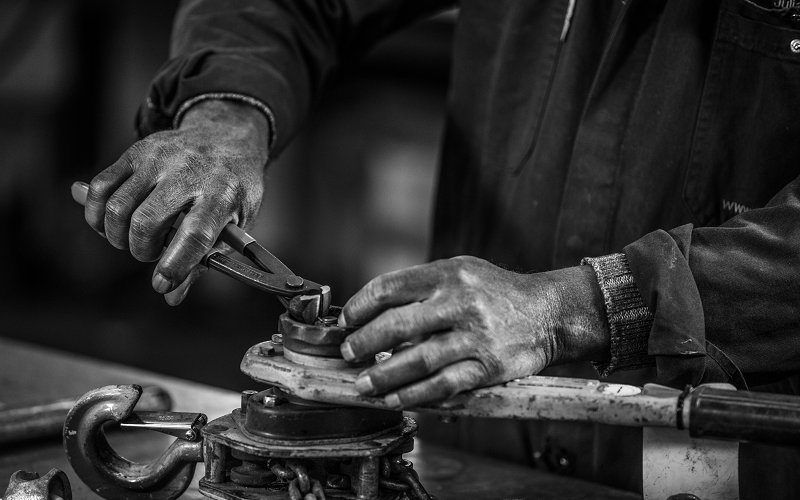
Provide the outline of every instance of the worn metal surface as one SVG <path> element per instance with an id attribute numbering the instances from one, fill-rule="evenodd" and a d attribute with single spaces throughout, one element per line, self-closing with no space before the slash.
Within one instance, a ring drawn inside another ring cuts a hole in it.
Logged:
<path id="1" fill-rule="evenodd" d="M 466 415 L 480 417 L 582 421 L 630 426 L 654 426 L 675 427 L 677 398 L 680 391 L 665 388 L 655 392 L 633 386 L 607 383 L 594 380 L 532 376 L 496 386 L 470 391 L 441 404 L 420 408 L 416 410 L 444 415 Z M 255 345 L 247 351 L 241 365 L 242 372 L 256 380 L 278 386 L 289 393 L 302 398 L 330 403 L 377 408 L 386 408 L 382 398 L 361 396 L 355 389 L 355 379 L 363 368 L 325 369 L 293 363 L 273 350 L 274 355 L 262 355 L 262 348 L 270 343 Z"/>
<path id="2" fill-rule="evenodd" d="M 13 443 L 20 443 L 50 436 L 57 437 L 61 435 L 65 417 L 80 397 L 74 397 L 57 399 L 47 402 L 42 402 L 13 407 L 0 408 L 0 446 L 9 445 Z M 167 411 L 171 409 L 172 402 L 168 393 L 162 388 L 155 386 L 148 386 L 143 388 L 143 393 L 137 404 L 137 410 L 146 411 Z"/>
<path id="3" fill-rule="evenodd" d="M 13 474 L 10 479 L 9 484 L 4 496 L 4 500 L 72 500 L 72 492 L 69 480 L 65 473 L 58 469 L 53 468 L 45 476 L 41 477 L 35 472 L 18 471 Z"/>
<path id="4" fill-rule="evenodd" d="M 694 494 L 705 500 L 739 500 L 738 451 L 739 443 L 704 439 L 692 439 L 682 430 L 660 428 L 644 428 L 643 433 L 643 466 L 642 471 L 644 500 L 662 500 L 673 495 L 684 494 Z"/>
<path id="5" fill-rule="evenodd" d="M 323 356 L 341 358 L 340 347 L 345 338 L 356 330 L 354 327 L 325 326 L 318 324 L 308 324 L 293 319 L 288 312 L 280 316 L 278 330 L 282 337 L 285 347 L 299 353 L 310 355 Z"/>
<path id="6" fill-rule="evenodd" d="M 149 372 L 28 345 L 0 338 L 0 404 L 15 405 L 32 403 L 38 400 L 55 399 L 64 394 L 79 394 L 103 385 L 141 382 L 160 385 L 171 393 L 176 411 L 202 411 L 215 418 L 240 405 L 241 393 L 222 390 Z M 633 500 L 642 496 L 568 477 L 557 476 L 516 464 L 448 449 L 417 440 L 414 451 L 404 456 L 413 462 L 423 484 L 439 500 L 496 500 L 500 499 L 541 500 Z M 71 478 L 74 497 L 87 500 L 99 500 L 99 496 L 78 479 L 68 462 L 59 441 L 47 439 L 23 446 L 0 447 L 0 478 L 6 479 L 18 469 L 46 471 L 54 467 L 61 469 Z M 115 431 L 106 434 L 111 444 L 127 458 L 134 461 L 147 462 L 160 455 L 173 439 L 159 433 Z M 200 463 L 193 484 L 181 498 L 187 500 L 206 500 L 198 491 L 196 482 L 206 469 Z"/>
<path id="7" fill-rule="evenodd" d="M 104 425 L 111 422 L 121 422 L 130 416 L 141 393 L 141 387 L 134 385 L 124 386 L 106 386 L 89 392 L 80 399 L 69 413 L 64 425 L 64 447 L 72 467 L 83 482 L 106 499 L 131 499 L 170 500 L 178 497 L 186 490 L 193 476 L 196 463 L 203 460 L 203 442 L 176 440 L 158 460 L 145 464 L 134 463 L 117 455 L 107 442 L 103 430 Z"/>
<path id="8" fill-rule="evenodd" d="M 295 440 L 280 440 L 266 439 L 246 433 L 243 429 L 242 415 L 236 409 L 232 414 L 221 417 L 212 421 L 202 430 L 206 443 L 220 443 L 230 448 L 242 451 L 256 456 L 290 458 L 301 457 L 310 458 L 349 457 L 384 455 L 403 444 L 417 432 L 417 424 L 412 418 L 404 418 L 403 425 L 387 432 L 357 440 L 344 440 L 335 446 L 331 445 L 331 440 L 308 440 L 299 442 Z"/>
<path id="9" fill-rule="evenodd" d="M 268 439 L 291 440 L 355 439 L 365 435 L 370 435 L 396 427 L 403 422 L 402 412 L 359 407 L 334 406 L 325 404 L 316 405 L 311 402 L 292 402 L 275 395 L 272 389 L 267 389 L 248 398 L 245 415 L 244 429 L 252 435 Z"/>

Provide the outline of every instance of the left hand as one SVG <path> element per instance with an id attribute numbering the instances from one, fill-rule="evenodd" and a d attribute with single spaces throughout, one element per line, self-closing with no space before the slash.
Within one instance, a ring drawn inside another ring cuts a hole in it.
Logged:
<path id="1" fill-rule="evenodd" d="M 371 281 L 346 303 L 339 323 L 362 327 L 347 338 L 340 351 L 347 361 L 363 360 L 409 341 L 415 345 L 364 371 L 356 380 L 356 389 L 363 395 L 386 394 L 385 403 L 392 408 L 410 408 L 445 400 L 463 391 L 534 374 L 553 364 L 590 359 L 600 360 L 608 356 L 609 336 L 601 295 L 593 270 L 585 266 L 544 273 L 520 274 L 505 270 L 475 257 L 457 257 L 386 274 Z"/>

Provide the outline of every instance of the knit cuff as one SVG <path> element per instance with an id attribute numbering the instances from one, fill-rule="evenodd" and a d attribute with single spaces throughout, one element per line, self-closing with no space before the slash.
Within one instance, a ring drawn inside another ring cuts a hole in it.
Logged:
<path id="1" fill-rule="evenodd" d="M 605 310 L 611 334 L 610 345 L 610 361 L 592 363 L 602 378 L 606 377 L 618 370 L 627 370 L 641 368 L 655 364 L 654 358 L 648 355 L 648 340 L 653 321 L 653 314 L 645 304 L 634 280 L 625 254 L 619 253 L 593 258 L 583 258 L 581 265 L 591 265 L 595 272 L 604 298 Z"/>
<path id="2" fill-rule="evenodd" d="M 268 146 L 271 150 L 277 138 L 276 122 L 274 114 L 270 108 L 260 100 L 253 97 L 242 94 L 227 92 L 215 92 L 198 95 L 183 102 L 178 109 L 172 123 L 172 128 L 177 129 L 186 113 L 191 107 L 200 102 L 207 100 L 229 100 L 236 101 L 251 105 L 263 113 L 268 120 L 269 128 Z"/>

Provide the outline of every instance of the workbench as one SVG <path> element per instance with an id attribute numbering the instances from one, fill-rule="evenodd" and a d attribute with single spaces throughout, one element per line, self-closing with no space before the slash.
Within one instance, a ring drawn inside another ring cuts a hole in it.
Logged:
<path id="1" fill-rule="evenodd" d="M 92 389 L 111 384 L 159 385 L 169 392 L 173 401 L 173 411 L 203 412 L 211 419 L 224 415 L 240 405 L 240 394 L 167 376 L 0 338 L 0 406 L 38 403 L 70 396 L 79 396 Z M 473 499 L 546 500 L 611 499 L 632 500 L 642 496 L 575 479 L 550 474 L 511 463 L 468 454 L 417 440 L 415 451 L 405 456 L 413 462 L 423 484 L 439 500 Z M 62 470 L 69 476 L 75 500 L 100 499 L 83 485 L 72 470 L 63 451 L 60 437 L 0 449 L 0 495 L 4 491 L 12 472 L 21 469 L 46 474 L 53 466 Z M 113 431 L 107 437 L 116 450 L 131 460 L 149 462 L 160 456 L 174 438 L 153 432 Z M 190 500 L 205 499 L 197 490 L 197 482 L 204 472 L 200 463 L 193 483 L 183 498 Z"/>

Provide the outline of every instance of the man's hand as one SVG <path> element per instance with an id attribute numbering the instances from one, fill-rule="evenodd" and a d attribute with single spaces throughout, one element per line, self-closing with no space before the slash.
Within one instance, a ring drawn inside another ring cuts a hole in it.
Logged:
<path id="1" fill-rule="evenodd" d="M 604 312 L 602 296 L 593 270 L 585 266 L 538 274 L 516 274 L 473 257 L 458 257 L 387 274 L 374 279 L 348 301 L 340 317 L 340 324 L 364 325 L 342 344 L 341 351 L 346 361 L 363 360 L 405 342 L 414 342 L 414 346 L 400 351 L 387 360 L 364 371 L 356 381 L 356 390 L 365 395 L 385 394 L 386 405 L 395 408 L 410 408 L 444 400 L 464 391 L 538 373 L 546 366 L 580 360 L 604 360 L 609 354 L 609 334 Z"/>
<path id="2" fill-rule="evenodd" d="M 117 162 L 97 175 L 91 182 L 85 212 L 86 222 L 119 249 L 127 249 L 140 261 L 158 261 L 151 284 L 156 291 L 166 295 L 167 302 L 174 306 L 182 301 L 191 284 L 203 270 L 199 264 L 203 256 L 211 249 L 223 227 L 230 222 L 246 228 L 254 220 L 260 206 L 263 192 L 263 175 L 268 155 L 269 126 L 263 114 L 251 106 L 229 101 L 205 101 L 189 109 L 178 130 L 156 133 L 134 144 Z M 188 210 L 176 235 L 166 250 L 162 249 L 165 236 L 179 215 Z"/>

